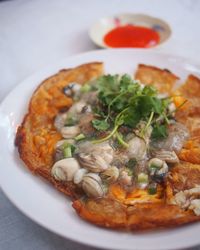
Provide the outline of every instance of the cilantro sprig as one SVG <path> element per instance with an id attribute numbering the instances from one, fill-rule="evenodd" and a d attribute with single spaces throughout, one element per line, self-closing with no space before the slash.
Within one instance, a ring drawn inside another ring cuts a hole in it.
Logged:
<path id="1" fill-rule="evenodd" d="M 101 131 L 106 131 L 110 126 L 110 124 L 105 120 L 100 120 L 96 119 L 92 121 L 93 127 L 98 130 Z"/>
<path id="2" fill-rule="evenodd" d="M 152 86 L 147 86 L 143 87 L 138 81 L 132 79 L 129 75 L 126 74 L 122 76 L 116 75 L 105 75 L 99 78 L 97 82 L 98 96 L 98 106 L 94 110 L 98 118 L 92 121 L 92 123 L 95 129 L 107 132 L 107 135 L 103 138 L 93 141 L 97 143 L 105 141 L 114 136 L 117 138 L 120 144 L 126 147 L 129 145 L 124 141 L 123 136 L 119 131 L 120 127 L 123 126 L 129 127 L 134 129 L 142 120 L 146 124 L 139 133 L 142 137 L 150 125 L 153 129 L 152 136 L 153 139 L 159 139 L 167 137 L 167 126 L 169 122 L 168 118 L 170 115 L 168 107 L 171 102 L 171 98 L 158 98 L 157 90 Z"/>

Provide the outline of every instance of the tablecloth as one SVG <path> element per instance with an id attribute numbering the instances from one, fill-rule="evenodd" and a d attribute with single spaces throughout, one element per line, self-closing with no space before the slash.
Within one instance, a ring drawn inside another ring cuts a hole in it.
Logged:
<path id="1" fill-rule="evenodd" d="M 88 34 L 88 30 L 92 24 L 101 17 L 115 15 L 119 13 L 142 13 L 161 18 L 168 22 L 172 29 L 172 35 L 170 39 L 156 50 L 172 54 L 184 56 L 198 62 L 200 61 L 200 35 L 199 28 L 200 0 L 170 0 L 166 1 L 152 0 L 77 0 L 72 1 L 70 0 L 12 0 L 12 1 L 0 1 L 0 67 L 1 71 L 0 90 L 0 101 L 18 84 L 25 78 L 49 64 L 58 61 L 71 55 L 95 49 L 98 49 L 90 40 Z M 82 245 L 60 237 L 37 225 L 15 208 L 0 190 L 0 250 L 62 250 L 66 249 L 71 250 L 91 250 L 95 248 Z M 200 249 L 200 247 L 195 247 L 194 249 Z"/>

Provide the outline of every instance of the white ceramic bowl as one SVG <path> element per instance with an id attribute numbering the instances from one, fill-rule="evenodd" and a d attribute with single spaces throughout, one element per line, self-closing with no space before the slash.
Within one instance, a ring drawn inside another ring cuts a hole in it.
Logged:
<path id="1" fill-rule="evenodd" d="M 106 44 L 104 42 L 104 36 L 110 31 L 115 28 L 119 26 L 122 26 L 128 24 L 150 28 L 151 28 L 156 31 L 159 35 L 160 39 L 159 43 L 154 46 L 157 46 L 168 40 L 171 34 L 171 30 L 169 25 L 164 21 L 158 18 L 153 17 L 148 15 L 140 14 L 121 14 L 116 16 L 106 17 L 101 19 L 94 24 L 89 31 L 89 35 L 91 39 L 94 43 L 100 47 L 105 48 L 111 48 Z"/>

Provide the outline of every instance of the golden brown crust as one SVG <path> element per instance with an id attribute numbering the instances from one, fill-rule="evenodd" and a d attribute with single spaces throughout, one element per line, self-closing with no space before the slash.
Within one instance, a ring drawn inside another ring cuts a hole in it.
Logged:
<path id="1" fill-rule="evenodd" d="M 190 99 L 191 97 L 192 101 L 193 101 L 195 97 L 196 97 L 200 98 L 200 79 L 197 77 L 191 74 L 192 75 L 189 75 L 186 81 L 179 89 L 179 90 L 184 97 L 185 95 L 185 97 Z"/>
<path id="2" fill-rule="evenodd" d="M 179 152 L 178 156 L 181 160 L 195 164 L 200 164 L 200 136 L 195 137 L 191 138 L 184 144 L 184 145 L 180 152 Z"/>
<path id="3" fill-rule="evenodd" d="M 177 99 L 183 98 L 188 101 L 187 102 L 184 108 L 185 109 L 180 109 L 176 114 L 176 119 L 186 125 L 190 131 L 192 137 L 195 137 L 200 136 L 200 78 L 199 80 L 196 76 L 190 75 L 189 75 L 186 81 L 181 87 L 176 90 L 175 95 L 177 96 L 181 96 L 182 97 L 177 97 Z M 176 101 L 176 96 L 175 98 Z"/>
<path id="4" fill-rule="evenodd" d="M 144 230 L 156 228 L 163 228 L 172 227 L 200 220 L 200 216 L 196 216 L 193 212 L 188 210 L 186 211 L 175 205 L 169 204 L 173 196 L 175 191 L 177 192 L 182 189 L 186 189 L 194 187 L 195 184 L 200 183 L 200 166 L 188 163 L 182 162 L 173 168 L 167 181 L 164 186 L 159 186 L 157 194 L 153 195 L 148 194 L 147 190 L 133 190 L 133 192 L 127 192 L 118 185 L 114 184 L 110 187 L 108 195 L 106 198 L 83 200 L 77 200 L 73 202 L 73 206 L 78 214 L 84 219 L 99 226 L 114 228 L 124 228 L 128 230 Z M 133 203 L 135 204 L 131 204 L 131 198 Z"/>
<path id="5" fill-rule="evenodd" d="M 130 228 L 136 230 L 140 230 L 156 228 L 163 228 L 172 227 L 180 225 L 187 223 L 196 221 L 200 220 L 200 217 L 194 215 L 194 213 L 190 211 L 184 211 L 177 206 L 173 205 L 167 205 L 166 203 L 162 204 L 138 204 L 134 207 L 130 207 L 128 210 L 128 224 Z"/>
<path id="6" fill-rule="evenodd" d="M 176 106 L 180 106 L 183 102 L 187 101 L 183 107 L 176 112 L 176 120 L 184 124 L 189 130 L 191 138 L 187 141 L 179 154 L 179 159 L 193 163 L 200 164 L 200 79 L 193 75 L 189 75 L 185 83 L 174 92 L 174 98 Z"/>
<path id="7" fill-rule="evenodd" d="M 187 162 L 180 162 L 180 163 L 173 167 L 171 171 L 168 179 L 168 184 L 174 192 L 177 192 L 185 190 L 190 189 L 200 184 L 200 165 Z"/>
<path id="8" fill-rule="evenodd" d="M 24 118 L 22 125 L 18 129 L 16 137 L 16 144 L 21 158 L 29 169 L 35 174 L 39 175 L 51 182 L 56 188 L 68 195 L 76 197 L 78 193 L 74 185 L 71 183 L 64 184 L 57 181 L 52 178 L 50 172 L 53 162 L 53 157 L 54 145 L 61 137 L 54 127 L 54 118 L 61 108 L 67 108 L 72 105 L 72 100 L 63 94 L 62 88 L 71 82 L 77 82 L 83 84 L 83 83 L 103 74 L 103 64 L 98 62 L 85 64 L 70 70 L 62 70 L 55 75 L 43 81 L 34 92 L 29 104 L 28 114 Z"/>
<path id="9" fill-rule="evenodd" d="M 85 202 L 81 201 L 82 200 L 77 200 L 73 202 L 73 206 L 77 213 L 84 219 L 95 224 L 100 225 L 105 227 L 120 228 L 125 228 L 127 220 L 126 219 L 126 208 L 124 205 L 117 201 L 112 199 L 106 198 L 101 198 L 99 199 L 93 200 L 91 199 Z"/>
<path id="10" fill-rule="evenodd" d="M 170 94 L 177 80 L 179 80 L 179 78 L 168 70 L 166 69 L 161 69 L 153 66 L 141 64 L 139 64 L 138 68 L 135 74 L 135 79 L 137 79 L 141 81 L 141 83 L 148 85 L 152 85 L 154 86 L 158 89 L 159 93 L 168 93 Z"/>
<path id="11" fill-rule="evenodd" d="M 77 200 L 73 202 L 73 206 L 78 214 L 84 219 L 94 224 L 110 228 L 124 228 L 128 230 L 143 230 L 157 228 L 161 228 L 172 227 L 183 224 L 200 220 L 200 216 L 195 216 L 193 212 L 189 211 L 185 211 L 174 205 L 168 205 L 165 203 L 138 203 L 133 206 L 127 206 L 115 200 L 108 198 L 103 198 L 99 199 L 86 201 Z"/>

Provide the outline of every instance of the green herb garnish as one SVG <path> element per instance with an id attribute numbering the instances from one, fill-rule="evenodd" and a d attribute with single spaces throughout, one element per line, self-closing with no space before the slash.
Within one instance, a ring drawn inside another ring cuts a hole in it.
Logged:
<path id="1" fill-rule="evenodd" d="M 110 126 L 108 122 L 104 120 L 98 120 L 96 119 L 92 121 L 93 127 L 100 131 L 106 131 Z"/>
<path id="2" fill-rule="evenodd" d="M 167 135 L 167 128 L 169 121 L 169 115 L 168 107 L 171 102 L 170 98 L 158 98 L 156 89 L 152 86 L 146 86 L 143 88 L 137 81 L 133 80 L 129 75 L 126 74 L 122 76 L 116 75 L 107 75 L 100 77 L 97 81 L 98 103 L 93 111 L 98 119 L 93 120 L 92 123 L 94 128 L 100 131 L 104 131 L 108 133 L 106 137 L 93 141 L 96 143 L 104 141 L 109 139 L 115 135 L 118 141 L 122 146 L 127 147 L 128 145 L 123 138 L 123 134 L 118 131 L 121 126 L 126 126 L 135 129 L 142 120 L 146 124 L 139 133 L 141 137 L 144 137 L 145 133 L 150 126 L 153 128 L 152 138 L 157 139 L 165 138 Z"/>
<path id="3" fill-rule="evenodd" d="M 166 138 L 168 134 L 167 133 L 167 128 L 166 124 L 161 125 L 155 124 L 153 128 L 153 129 L 152 133 L 151 138 L 156 140 Z"/>
<path id="4" fill-rule="evenodd" d="M 124 141 L 123 136 L 121 133 L 117 132 L 116 133 L 116 137 L 120 146 L 121 144 L 122 146 L 127 148 L 129 145 Z"/>

